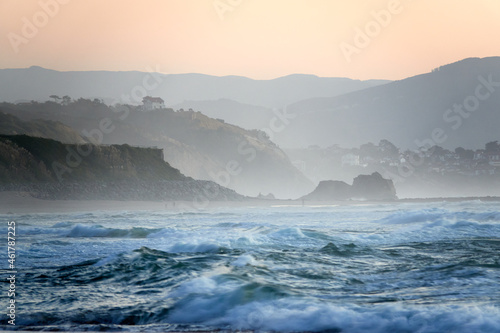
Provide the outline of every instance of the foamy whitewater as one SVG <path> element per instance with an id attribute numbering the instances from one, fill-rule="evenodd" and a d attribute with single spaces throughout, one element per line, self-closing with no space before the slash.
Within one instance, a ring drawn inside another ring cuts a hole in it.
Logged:
<path id="1" fill-rule="evenodd" d="M 188 212 L 166 210 L 155 212 L 138 211 L 53 214 L 2 215 L 4 239 L 7 234 L 7 221 L 16 220 L 17 242 L 16 329 L 33 330 L 203 331 L 225 330 L 345 332 L 500 332 L 500 203 L 478 202 L 306 207 L 233 208 Z M 5 289 L 2 294 L 4 312 L 1 329 L 14 329 L 7 325 Z M 7 272 L 7 257 L 4 249 L 0 268 Z"/>

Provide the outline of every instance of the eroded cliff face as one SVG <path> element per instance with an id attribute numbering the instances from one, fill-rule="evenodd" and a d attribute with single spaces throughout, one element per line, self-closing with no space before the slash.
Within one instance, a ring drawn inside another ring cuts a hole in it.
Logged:
<path id="1" fill-rule="evenodd" d="M 163 153 L 161 149 L 132 147 L 128 145 L 113 145 L 107 146 L 88 144 L 64 144 L 54 140 L 32 137 L 23 135 L 17 136 L 0 135 L 0 166 L 2 170 L 2 181 L 9 183 L 20 183 L 28 181 L 118 181 L 147 180 L 151 181 L 158 180 L 183 180 L 187 178 L 163 160 Z"/>
<path id="2" fill-rule="evenodd" d="M 49 181 L 52 179 L 51 173 L 48 169 L 43 161 L 37 159 L 26 149 L 18 146 L 10 140 L 0 137 L 0 183 L 5 184 L 26 182 Z"/>
<path id="3" fill-rule="evenodd" d="M 44 199 L 107 200 L 196 200 L 197 204 L 212 200 L 241 200 L 245 198 L 231 190 L 209 181 L 198 181 L 185 176 L 163 160 L 163 150 L 156 148 L 143 148 L 126 145 L 112 145 L 108 146 L 85 144 L 64 144 L 54 140 L 24 136 L 12 136 L 0 135 L 0 190 L 12 190 L 29 192 L 32 196 Z"/>
<path id="4" fill-rule="evenodd" d="M 352 186 L 342 181 L 334 181 L 330 180 L 326 181 L 321 181 L 315 190 L 301 199 L 305 200 L 315 201 L 352 200 L 363 200 L 384 201 L 397 200 L 396 190 L 391 179 L 385 179 L 378 173 L 376 172 L 370 175 L 360 175 L 354 178 Z"/>

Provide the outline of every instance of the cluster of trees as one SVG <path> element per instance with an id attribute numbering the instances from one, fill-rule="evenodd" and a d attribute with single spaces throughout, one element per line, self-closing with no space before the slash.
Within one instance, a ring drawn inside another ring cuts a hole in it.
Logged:
<path id="1" fill-rule="evenodd" d="M 56 95 L 50 95 L 52 96 L 48 96 L 56 103 L 59 103 L 64 105 L 68 105 L 70 104 L 72 100 L 70 96 L 66 95 L 62 97 L 60 97 Z"/>
<path id="2" fill-rule="evenodd" d="M 454 152 L 461 158 L 459 159 L 471 160 L 474 158 L 475 152 L 474 150 L 466 149 L 465 149 L 461 147 L 457 147 Z M 485 150 L 484 148 L 485 153 L 495 153 L 500 152 L 500 145 L 497 141 L 493 141 L 485 144 Z"/>
<path id="3" fill-rule="evenodd" d="M 57 95 L 50 95 L 49 98 L 50 98 L 56 103 L 64 105 L 68 105 L 75 101 L 69 96 L 67 95 L 60 97 Z M 95 98 L 93 100 L 80 98 L 77 101 L 81 103 L 83 102 L 87 102 L 97 104 L 103 104 L 103 100 L 102 100 Z"/>

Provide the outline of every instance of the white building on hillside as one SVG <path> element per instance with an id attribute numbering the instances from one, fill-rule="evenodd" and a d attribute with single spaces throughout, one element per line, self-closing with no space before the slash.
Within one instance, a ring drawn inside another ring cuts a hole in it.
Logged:
<path id="1" fill-rule="evenodd" d="M 164 104 L 164 100 L 158 97 L 145 96 L 142 101 L 143 103 L 143 109 L 146 111 L 161 109 L 165 108 Z"/>

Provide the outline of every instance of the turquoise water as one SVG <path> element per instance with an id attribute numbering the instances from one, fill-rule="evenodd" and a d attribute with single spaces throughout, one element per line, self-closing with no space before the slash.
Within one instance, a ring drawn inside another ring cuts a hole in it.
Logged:
<path id="1" fill-rule="evenodd" d="M 3 215 L 3 235 L 7 235 L 7 221 L 16 220 L 17 242 L 16 327 L 7 326 L 7 315 L 2 322 L 2 329 L 93 331 L 97 330 L 140 331 L 226 330 L 350 332 L 500 332 L 500 204 L 478 202 L 306 207 L 233 208 L 200 211 L 143 211 L 46 214 Z M 5 277 L 8 260 L 3 252 L 1 269 Z M 6 292 L 2 291 L 2 303 L 7 306 Z"/>

